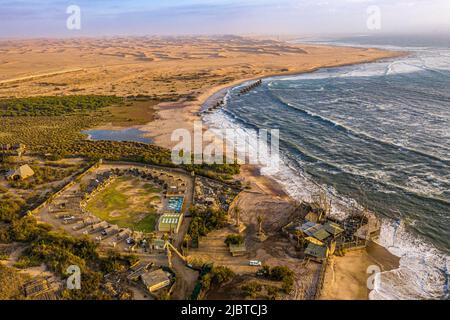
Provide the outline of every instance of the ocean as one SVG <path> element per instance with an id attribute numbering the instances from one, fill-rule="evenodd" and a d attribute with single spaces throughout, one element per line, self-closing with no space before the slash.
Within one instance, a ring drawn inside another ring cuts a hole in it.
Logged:
<path id="1" fill-rule="evenodd" d="M 321 69 L 312 73 L 263 79 L 261 86 L 244 95 L 237 94 L 246 84 L 228 90 L 225 107 L 204 116 L 204 121 L 212 128 L 238 128 L 249 132 L 254 129 L 279 129 L 282 168 L 274 177 L 293 198 L 307 201 L 323 187 L 333 201 L 333 215 L 343 216 L 355 207 L 365 207 L 383 219 L 379 243 L 400 258 L 400 269 L 380 273 L 377 277 L 376 287 L 370 294 L 371 299 L 449 299 L 450 237 L 450 37 L 362 37 L 328 40 L 328 44 L 376 47 L 409 52 L 409 56 L 358 65 Z"/>

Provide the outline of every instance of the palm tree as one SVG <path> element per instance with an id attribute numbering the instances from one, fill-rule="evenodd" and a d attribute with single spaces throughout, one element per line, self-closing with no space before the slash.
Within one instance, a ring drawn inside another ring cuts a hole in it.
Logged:
<path id="1" fill-rule="evenodd" d="M 295 234 L 297 238 L 297 246 L 300 246 L 300 242 L 302 242 L 302 246 L 304 242 L 304 235 L 302 231 L 301 230 L 297 230 L 296 229 Z"/>
<path id="2" fill-rule="evenodd" d="M 151 232 L 153 233 L 149 233 L 148 236 L 148 244 L 150 249 L 152 250 L 153 239 L 154 241 L 156 238 L 156 237 L 155 233 Z"/>
<path id="3" fill-rule="evenodd" d="M 188 234 L 187 233 L 184 237 L 183 241 L 186 245 L 186 251 L 190 250 L 189 249 L 189 243 L 192 239 L 190 235 Z"/>
<path id="4" fill-rule="evenodd" d="M 258 235 L 261 235 L 262 233 L 262 223 L 264 219 L 262 215 L 258 215 L 257 217 L 258 225 Z"/>
<path id="5" fill-rule="evenodd" d="M 240 223 L 240 212 L 241 212 L 239 207 L 237 205 L 236 207 L 235 205 L 234 210 L 236 221 L 236 226 L 239 227 Z"/>

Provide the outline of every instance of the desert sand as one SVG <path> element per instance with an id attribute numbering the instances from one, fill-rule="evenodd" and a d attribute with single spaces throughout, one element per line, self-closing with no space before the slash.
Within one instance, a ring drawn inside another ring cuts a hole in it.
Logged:
<path id="1" fill-rule="evenodd" d="M 292 44 L 274 40 L 228 36 L 221 37 L 155 37 L 52 39 L 10 40 L 0 41 L 0 97 L 19 97 L 41 95 L 93 94 L 116 95 L 120 96 L 141 95 L 149 96 L 157 100 L 169 100 L 178 102 L 162 103 L 156 107 L 158 118 L 143 128 L 158 145 L 170 147 L 175 144 L 169 140 L 174 129 L 181 128 L 192 129 L 192 122 L 197 119 L 197 112 L 204 101 L 215 92 L 226 87 L 235 85 L 243 81 L 273 75 L 298 73 L 312 71 L 321 67 L 334 66 L 357 63 L 395 56 L 400 53 L 373 49 Z"/>
<path id="2" fill-rule="evenodd" d="M 313 71 L 319 68 L 367 62 L 397 56 L 403 53 L 373 49 L 295 44 L 267 39 L 225 36 L 221 37 L 177 37 L 163 38 L 155 37 L 117 38 L 45 39 L 0 41 L 0 97 L 20 97 L 42 95 L 99 94 L 124 96 L 137 95 L 149 96 L 154 101 L 164 101 L 155 106 L 156 115 L 154 120 L 141 127 L 157 145 L 170 148 L 175 145 L 170 136 L 175 129 L 184 128 L 192 132 L 194 121 L 199 120 L 198 112 L 205 101 L 216 92 L 244 81 L 275 75 L 293 74 Z M 269 178 L 260 176 L 256 167 L 244 166 L 240 178 L 251 188 L 241 194 L 237 200 L 244 211 L 243 220 L 255 226 L 256 212 L 267 214 L 265 226 L 268 230 L 279 228 L 288 215 L 284 215 L 282 220 L 272 216 L 274 211 L 288 212 L 293 203 L 277 183 Z M 323 298 L 334 299 L 356 298 L 367 299 L 365 266 L 374 262 L 368 254 L 352 253 L 335 261 L 333 281 L 327 280 Z M 255 249 L 268 263 L 283 260 L 294 268 L 298 263 L 287 254 L 280 256 L 286 240 L 280 239 L 280 249 L 275 251 L 264 247 Z M 310 285 L 315 279 L 297 284 L 296 298 L 307 298 Z M 299 267 L 296 272 L 302 279 L 304 270 Z"/>

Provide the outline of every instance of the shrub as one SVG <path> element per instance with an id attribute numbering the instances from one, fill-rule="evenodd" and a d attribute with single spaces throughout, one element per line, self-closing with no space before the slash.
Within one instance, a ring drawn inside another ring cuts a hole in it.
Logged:
<path id="1" fill-rule="evenodd" d="M 199 210 L 195 208 L 191 210 L 192 218 L 191 223 L 189 229 L 189 235 L 194 239 L 200 236 L 206 236 L 210 232 L 214 230 L 220 229 L 226 225 L 227 218 L 227 214 L 225 211 L 218 209 L 213 209 L 209 208 L 205 210 Z"/>
<path id="2" fill-rule="evenodd" d="M 244 243 L 244 239 L 242 235 L 238 234 L 230 234 L 232 235 L 228 235 L 225 240 L 225 244 L 228 246 L 233 245 L 240 245 Z"/>
<path id="3" fill-rule="evenodd" d="M 215 285 L 222 285 L 227 282 L 231 281 L 235 276 L 235 275 L 233 271 L 227 267 L 223 266 L 217 266 L 219 267 L 214 267 L 211 271 L 212 279 L 212 283 Z"/>
<path id="4" fill-rule="evenodd" d="M 241 290 L 242 290 L 244 295 L 253 299 L 256 298 L 257 293 L 261 291 L 262 289 L 262 285 L 259 283 L 255 281 L 253 281 L 241 286 Z"/>

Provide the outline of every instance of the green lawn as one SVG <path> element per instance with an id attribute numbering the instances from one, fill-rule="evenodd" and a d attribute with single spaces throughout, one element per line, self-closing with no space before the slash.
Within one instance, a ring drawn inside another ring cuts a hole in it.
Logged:
<path id="1" fill-rule="evenodd" d="M 105 189 L 100 192 L 90 199 L 87 206 L 87 210 L 101 219 L 124 228 L 130 228 L 137 231 L 147 232 L 151 232 L 155 230 L 158 216 L 155 211 L 150 205 L 162 199 L 156 193 L 159 189 L 148 183 L 143 185 L 135 178 L 125 176 L 117 179 L 113 182 Z M 132 196 L 131 192 L 134 192 L 138 195 Z"/>
<path id="2" fill-rule="evenodd" d="M 152 193 L 160 193 L 161 191 L 161 189 L 157 187 L 150 183 L 146 183 L 143 187 L 144 187 L 145 191 Z"/>

